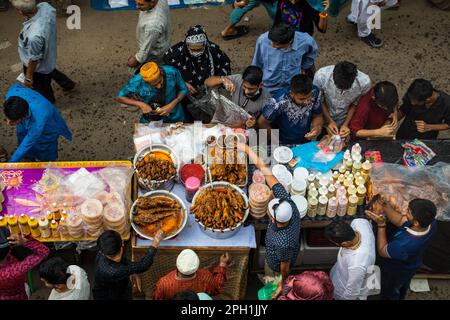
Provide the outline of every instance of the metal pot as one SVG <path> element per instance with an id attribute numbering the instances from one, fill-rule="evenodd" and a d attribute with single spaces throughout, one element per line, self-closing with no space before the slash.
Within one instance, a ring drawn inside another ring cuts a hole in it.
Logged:
<path id="1" fill-rule="evenodd" d="M 245 211 L 243 220 L 239 223 L 233 228 L 228 228 L 223 230 L 210 228 L 205 227 L 200 221 L 196 220 L 201 231 L 210 237 L 216 239 L 226 239 L 231 237 L 235 235 L 240 229 L 249 215 L 249 201 L 247 196 L 243 190 L 237 186 L 233 184 L 226 182 L 213 182 L 213 187 L 228 187 L 233 189 L 239 193 L 243 198 L 244 202 L 247 207 L 246 211 Z M 209 182 L 208 184 L 199 189 L 196 193 L 191 204 L 194 205 L 197 198 L 202 190 L 206 188 L 210 188 Z"/>
<path id="2" fill-rule="evenodd" d="M 179 172 L 179 161 L 177 156 L 171 148 L 165 145 L 161 144 L 153 144 L 151 151 L 149 147 L 144 148 L 137 153 L 136 154 L 133 161 L 133 166 L 138 178 L 138 182 L 139 186 L 146 190 L 171 190 L 175 183 L 175 179 Z M 141 159 L 150 153 L 155 151 L 163 151 L 169 153 L 174 164 L 177 174 L 169 179 L 159 181 L 157 180 L 150 180 L 142 178 L 139 174 L 139 172 L 136 168 L 137 161 Z"/>
<path id="3" fill-rule="evenodd" d="M 172 199 L 176 201 L 180 204 L 181 208 L 182 216 L 182 221 L 179 227 L 175 233 L 164 238 L 163 240 L 167 240 L 172 238 L 179 234 L 183 230 L 187 223 L 188 215 L 187 209 L 183 201 L 175 194 L 165 190 L 157 190 L 146 193 L 140 197 L 164 197 Z M 141 232 L 138 226 L 134 224 L 134 218 L 133 220 L 134 212 L 134 208 L 140 196 L 133 204 L 130 210 L 130 217 L 131 225 L 138 235 L 146 239 L 153 240 L 153 238 Z"/>

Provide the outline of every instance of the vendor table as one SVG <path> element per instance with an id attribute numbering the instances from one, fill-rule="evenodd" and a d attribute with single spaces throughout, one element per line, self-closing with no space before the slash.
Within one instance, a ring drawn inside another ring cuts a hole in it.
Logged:
<path id="1" fill-rule="evenodd" d="M 176 269 L 176 260 L 179 253 L 185 249 L 192 249 L 198 254 L 200 261 L 200 268 L 206 268 L 212 271 L 219 263 L 220 256 L 227 251 L 232 259 L 228 270 L 224 291 L 219 297 L 221 299 L 227 299 L 238 300 L 243 298 L 246 291 L 249 254 L 251 248 L 256 248 L 255 234 L 254 227 L 251 225 L 241 228 L 234 236 L 228 239 L 213 239 L 203 233 L 200 229 L 193 216 L 189 213 L 187 225 L 180 234 L 173 239 L 162 241 L 152 266 L 148 271 L 140 275 L 142 284 L 142 289 L 145 295 L 146 299 L 152 299 L 156 283 L 161 277 Z M 133 262 L 141 259 L 151 244 L 151 241 L 139 238 L 133 231 L 132 242 L 132 248 Z M 191 203 L 186 202 L 183 185 L 177 183 L 171 191 L 177 195 L 183 200 L 188 209 Z"/>
<path id="2" fill-rule="evenodd" d="M 380 151 L 383 162 L 403 164 L 403 160 L 402 156 L 404 151 L 402 144 L 407 141 L 397 140 L 360 140 L 352 143 L 352 144 L 357 142 L 362 146 L 362 155 L 367 151 Z M 313 219 L 306 217 L 301 220 L 301 229 L 320 228 L 324 228 L 332 222 L 338 219 L 349 222 L 356 218 L 360 218 L 365 216 L 362 207 L 359 207 L 357 215 L 351 217 L 347 216 L 343 217 L 336 217 L 333 219 L 326 217 L 317 217 Z M 450 140 L 421 140 L 436 153 L 436 157 L 430 161 L 430 166 L 438 162 L 445 162 L 450 163 Z M 254 225 L 256 234 L 256 241 L 259 247 L 263 233 L 267 228 L 268 220 L 267 216 L 261 219 L 255 219 L 250 217 L 247 222 Z M 252 271 L 255 271 L 259 260 L 259 251 L 254 249 L 252 261 Z M 254 165 L 249 165 L 249 181 L 251 181 L 251 176 L 254 169 Z M 270 152 L 270 146 L 267 147 L 269 154 Z"/>
<path id="3" fill-rule="evenodd" d="M 32 207 L 17 203 L 14 199 L 21 198 L 29 201 L 38 202 L 35 191 L 32 190 L 32 186 L 42 178 L 44 171 L 48 168 L 59 169 L 63 169 L 68 172 L 74 172 L 81 168 L 85 168 L 88 172 L 94 172 L 109 166 L 124 166 L 128 168 L 132 167 L 131 161 L 79 161 L 77 162 L 38 162 L 4 163 L 0 163 L 0 175 L 4 181 L 8 181 L 4 192 L 5 198 L 3 205 L 3 210 L 0 215 L 12 214 L 19 215 L 23 213 L 33 216 L 39 217 L 43 212 L 30 213 L 31 210 L 40 207 Z M 86 236 L 82 238 L 44 238 L 40 237 L 36 239 L 43 242 L 69 242 L 94 241 L 98 239 Z M 133 185 L 131 182 L 126 197 L 131 200 L 132 189 Z M 125 240 L 130 240 L 130 232 L 122 238 Z"/>

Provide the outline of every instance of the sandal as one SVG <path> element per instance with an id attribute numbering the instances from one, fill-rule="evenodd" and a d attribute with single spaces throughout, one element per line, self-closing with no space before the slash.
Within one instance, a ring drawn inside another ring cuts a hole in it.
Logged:
<path id="1" fill-rule="evenodd" d="M 227 41 L 230 40 L 238 38 L 243 36 L 249 33 L 249 28 L 246 26 L 237 26 L 236 29 L 237 30 L 236 34 L 232 35 L 222 36 L 222 39 Z"/>

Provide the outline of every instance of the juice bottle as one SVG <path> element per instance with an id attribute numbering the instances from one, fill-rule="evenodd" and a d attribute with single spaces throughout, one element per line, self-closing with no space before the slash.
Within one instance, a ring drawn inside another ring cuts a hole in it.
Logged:
<path id="1" fill-rule="evenodd" d="M 49 210 L 47 210 L 46 213 L 46 217 L 48 221 L 54 220 L 53 219 L 53 212 Z"/>
<path id="2" fill-rule="evenodd" d="M 327 196 L 328 194 L 328 188 L 324 187 L 320 187 L 318 191 L 320 196 Z"/>
<path id="3" fill-rule="evenodd" d="M 30 228 L 32 238 L 39 238 L 41 235 L 38 222 L 38 219 L 34 217 L 30 217 L 28 220 L 28 224 Z"/>
<path id="4" fill-rule="evenodd" d="M 356 178 L 355 181 L 356 186 L 362 186 L 360 185 L 364 186 L 365 184 L 365 178 L 364 180 L 363 176 L 360 176 Z"/>
<path id="5" fill-rule="evenodd" d="M 370 162 L 368 161 L 370 160 L 366 160 L 362 165 L 362 174 L 364 175 L 368 175 L 366 176 L 370 175 L 372 166 Z"/>
<path id="6" fill-rule="evenodd" d="M 334 185 L 330 185 L 328 188 L 328 196 L 329 198 L 337 196 L 336 195 L 336 189 Z"/>
<path id="7" fill-rule="evenodd" d="M 31 233 L 31 232 L 30 228 L 28 224 L 28 220 L 29 220 L 27 215 L 23 214 L 21 214 L 18 219 L 22 232 L 23 235 L 26 236 L 30 235 Z"/>
<path id="8" fill-rule="evenodd" d="M 322 176 L 322 174 L 320 173 L 318 173 L 315 178 L 315 186 L 316 188 L 320 188 L 320 180 Z"/>
<path id="9" fill-rule="evenodd" d="M 357 210 L 358 197 L 357 196 L 353 194 L 348 199 L 347 215 L 352 216 L 356 214 Z"/>
<path id="10" fill-rule="evenodd" d="M 360 206 L 364 204 L 364 201 L 366 196 L 367 190 L 364 185 L 360 185 L 357 187 L 358 205 L 360 205 Z"/>
<path id="11" fill-rule="evenodd" d="M 69 236 L 68 229 L 67 225 L 66 218 L 62 217 L 59 223 L 59 231 L 61 238 L 68 238 Z"/>
<path id="12" fill-rule="evenodd" d="M 308 193 L 308 198 L 316 198 L 320 195 L 319 194 L 316 188 L 312 188 L 314 189 L 310 189 Z"/>
<path id="13" fill-rule="evenodd" d="M 351 171 L 352 169 L 353 163 L 351 159 L 347 160 L 346 160 L 345 164 L 346 168 L 347 171 Z"/>
<path id="14" fill-rule="evenodd" d="M 355 174 L 358 172 L 360 172 L 362 168 L 362 165 L 360 161 L 354 161 L 353 164 L 352 173 Z"/>
<path id="15" fill-rule="evenodd" d="M 342 186 L 345 180 L 345 176 L 342 174 L 340 174 L 338 178 L 338 181 Z"/>
<path id="16" fill-rule="evenodd" d="M 328 202 L 327 212 L 326 213 L 327 217 L 332 218 L 336 216 L 338 207 L 338 201 L 336 197 L 331 197 Z"/>
<path id="17" fill-rule="evenodd" d="M 8 223 L 11 234 L 19 234 L 21 233 L 18 221 L 18 218 L 14 215 L 11 214 L 8 218 Z"/>
<path id="18" fill-rule="evenodd" d="M 39 224 L 39 228 L 41 235 L 42 238 L 48 238 L 51 236 L 51 232 L 49 228 L 49 222 L 46 216 L 44 215 L 45 216 L 41 216 L 38 223 Z"/>
<path id="19" fill-rule="evenodd" d="M 338 199 L 338 204 L 337 215 L 343 217 L 341 216 L 345 216 L 347 211 L 347 207 L 348 201 L 346 196 L 343 196 Z"/>
<path id="20" fill-rule="evenodd" d="M 53 213 L 53 219 L 57 221 L 59 221 L 61 218 L 61 210 L 59 209 L 55 209 L 57 210 L 53 210 L 52 215 Z"/>
<path id="21" fill-rule="evenodd" d="M 352 185 L 347 188 L 347 192 L 348 196 L 355 195 L 356 195 L 357 191 L 357 188 L 353 185 Z"/>
<path id="22" fill-rule="evenodd" d="M 313 174 L 309 174 L 307 180 L 307 186 L 308 190 L 313 187 L 315 188 L 315 176 Z"/>
<path id="23" fill-rule="evenodd" d="M 318 206 L 317 215 L 322 216 L 324 216 L 326 213 L 326 211 L 328 203 L 328 198 L 325 196 L 320 196 L 319 198 L 319 202 Z"/>
<path id="24" fill-rule="evenodd" d="M 318 205 L 318 201 L 316 197 L 312 197 L 308 199 L 308 209 L 307 213 L 308 217 L 314 218 L 317 214 Z"/>
<path id="25" fill-rule="evenodd" d="M 351 179 L 347 178 L 344 180 L 344 184 L 343 184 L 346 189 L 347 189 L 351 186 L 353 186 L 353 181 Z"/>
<path id="26" fill-rule="evenodd" d="M 56 220 L 52 220 L 50 224 L 50 226 L 51 234 L 52 238 L 60 238 L 60 236 L 58 228 L 58 222 Z"/>
<path id="27" fill-rule="evenodd" d="M 334 183 L 338 180 L 339 174 L 339 172 L 338 171 L 334 171 L 332 175 L 333 183 Z"/>
<path id="28" fill-rule="evenodd" d="M 340 166 L 338 173 L 343 175 L 345 173 L 346 169 L 345 165 L 344 165 Z"/>

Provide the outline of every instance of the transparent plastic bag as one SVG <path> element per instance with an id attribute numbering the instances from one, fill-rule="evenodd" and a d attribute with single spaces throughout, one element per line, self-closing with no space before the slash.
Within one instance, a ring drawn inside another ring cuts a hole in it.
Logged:
<path id="1" fill-rule="evenodd" d="M 227 98 L 217 93 L 216 91 L 212 90 L 211 93 L 211 102 L 215 105 L 216 109 L 211 123 L 221 123 L 231 127 L 237 127 L 245 125 L 246 120 L 252 117 L 250 114 Z"/>
<path id="2" fill-rule="evenodd" d="M 204 92 L 197 94 L 197 97 L 189 96 L 190 103 L 187 107 L 189 112 L 195 121 L 199 120 L 205 123 L 209 123 L 213 117 L 215 113 L 216 109 L 216 105 L 212 101 L 212 97 L 211 92 Z"/>
<path id="3" fill-rule="evenodd" d="M 343 148 L 345 145 L 344 141 L 341 139 L 340 135 L 335 135 L 331 136 L 329 135 L 325 135 L 318 144 L 317 147 L 325 154 L 336 154 L 340 152 Z"/>
<path id="4" fill-rule="evenodd" d="M 402 214 L 406 212 L 409 202 L 416 198 L 429 199 L 437 206 L 437 220 L 450 221 L 450 164 L 440 162 L 432 166 L 418 167 L 406 167 L 400 164 L 380 163 L 374 164 L 371 175 L 373 195 L 380 193 L 389 197 L 390 201 L 401 210 Z"/>

